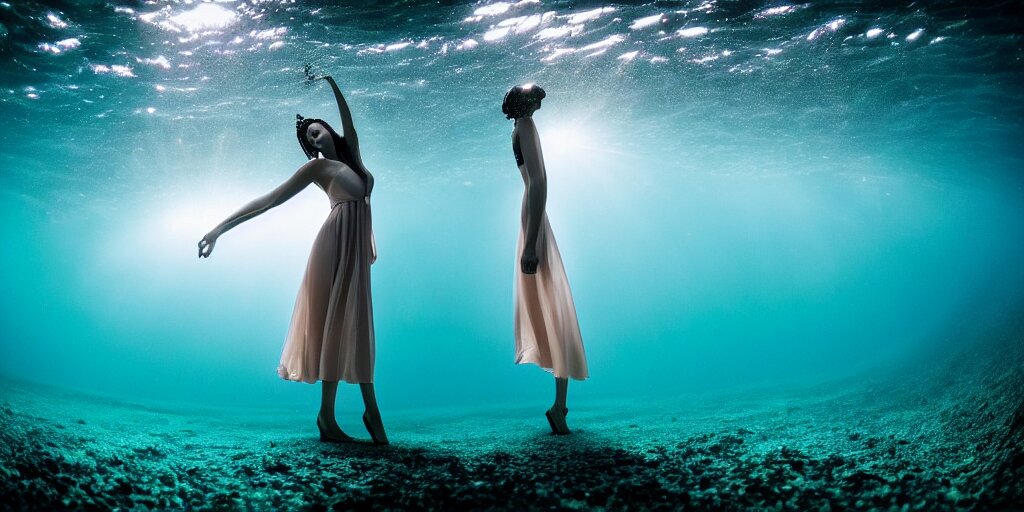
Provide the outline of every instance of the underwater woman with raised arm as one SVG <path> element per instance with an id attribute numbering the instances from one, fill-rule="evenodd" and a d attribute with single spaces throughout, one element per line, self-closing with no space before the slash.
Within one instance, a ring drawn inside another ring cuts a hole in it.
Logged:
<path id="1" fill-rule="evenodd" d="M 219 237 L 232 228 L 284 202 L 313 182 L 323 190 L 330 200 L 331 210 L 315 239 L 296 301 L 277 373 L 284 379 L 309 383 L 322 382 L 322 401 L 316 423 L 323 442 L 346 442 L 354 440 L 341 430 L 335 418 L 335 400 L 339 381 L 359 384 L 365 406 L 363 421 L 375 444 L 388 444 L 376 401 L 373 383 L 375 343 L 370 282 L 370 266 L 376 259 L 369 199 L 375 181 L 361 160 L 358 140 L 347 103 L 334 80 L 329 76 L 318 78 L 309 75 L 307 67 L 307 79 L 325 79 L 333 89 L 340 112 L 344 136 L 340 135 L 322 119 L 307 119 L 297 114 L 296 129 L 298 141 L 309 161 L 298 169 L 293 176 L 269 193 L 248 203 L 209 232 L 199 243 L 199 257 L 209 257 Z"/>
<path id="2" fill-rule="evenodd" d="M 518 242 L 515 288 L 515 334 L 516 364 L 533 363 L 555 374 L 556 391 L 554 405 L 544 413 L 554 434 L 568 434 L 566 400 L 568 379 L 585 380 L 589 374 L 572 295 L 557 245 L 546 214 L 547 187 L 546 172 L 539 136 L 532 114 L 541 107 L 541 101 L 546 95 L 545 90 L 535 85 L 514 86 L 505 96 L 502 109 L 507 118 L 516 121 L 512 136 L 512 149 L 525 186 L 521 215 L 521 229 Z"/>

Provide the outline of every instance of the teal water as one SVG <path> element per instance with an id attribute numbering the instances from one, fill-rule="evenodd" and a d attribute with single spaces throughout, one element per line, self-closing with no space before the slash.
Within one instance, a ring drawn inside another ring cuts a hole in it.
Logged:
<path id="1" fill-rule="evenodd" d="M 947 346 L 947 333 L 983 304 L 1013 303 L 1024 285 L 1022 40 L 1011 3 L 969 7 L 946 1 L 893 8 L 883 4 L 690 1 L 625 5 L 584 2 L 452 3 L 381 2 L 358 7 L 282 2 L 0 2 L 0 374 L 122 397 L 214 405 L 316 407 L 318 389 L 278 379 L 275 370 L 308 251 L 330 204 L 313 186 L 288 203 L 222 236 L 211 259 L 197 261 L 195 244 L 216 222 L 287 178 L 305 159 L 293 136 L 294 115 L 336 118 L 330 90 L 303 82 L 303 64 L 335 77 L 350 100 L 369 170 L 375 173 L 374 222 L 380 257 L 373 270 L 379 400 L 383 409 L 457 404 L 544 403 L 551 398 L 550 377 L 539 369 L 513 366 L 512 282 L 522 185 L 510 150 L 511 123 L 500 114 L 501 97 L 514 83 L 537 82 L 548 91 L 538 122 L 549 173 L 548 211 L 572 286 L 593 378 L 570 386 L 570 401 L 599 397 L 655 397 L 780 382 L 816 382 L 853 375 Z M 340 399 L 355 408 L 356 395 L 349 386 Z"/>

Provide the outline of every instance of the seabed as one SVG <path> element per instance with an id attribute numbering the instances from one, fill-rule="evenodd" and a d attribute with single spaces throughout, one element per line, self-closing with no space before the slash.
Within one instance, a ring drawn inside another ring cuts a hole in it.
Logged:
<path id="1" fill-rule="evenodd" d="M 552 436 L 543 417 L 544 403 L 534 407 L 443 409 L 384 412 L 392 445 L 381 447 L 366 443 L 336 445 L 319 443 L 311 413 L 146 407 L 23 382 L 0 380 L 2 403 L 0 414 L 0 508 L 7 510 L 463 510 L 1024 510 L 1024 382 L 1022 328 L 998 340 L 919 371 L 902 370 L 814 387 L 780 387 L 652 401 L 595 401 L 570 405 L 571 436 Z"/>

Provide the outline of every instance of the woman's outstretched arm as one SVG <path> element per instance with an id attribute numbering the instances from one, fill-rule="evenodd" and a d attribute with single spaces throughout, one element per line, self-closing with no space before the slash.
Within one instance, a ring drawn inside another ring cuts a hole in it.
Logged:
<path id="1" fill-rule="evenodd" d="M 332 88 L 339 110 L 344 134 L 344 138 L 349 147 L 350 152 L 358 165 L 364 168 L 361 158 L 359 147 L 358 135 L 355 129 L 351 113 L 346 101 L 343 95 L 335 81 L 331 76 L 327 75 L 320 78 L 328 82 Z"/>
<path id="2" fill-rule="evenodd" d="M 527 211 L 525 242 L 523 253 L 521 257 L 521 267 L 523 272 L 527 274 L 535 274 L 538 263 L 538 251 L 537 242 L 546 205 L 546 174 L 540 142 L 539 135 L 533 120 L 529 117 L 523 117 L 517 121 L 517 134 L 527 173 L 527 191 L 526 195 Z"/>
<path id="3" fill-rule="evenodd" d="M 316 171 L 321 164 L 316 160 L 311 160 L 298 169 L 295 174 L 272 191 L 249 202 L 222 222 L 202 238 L 198 245 L 200 258 L 210 256 L 218 237 L 238 225 L 263 213 L 285 202 L 302 190 L 312 182 Z"/>

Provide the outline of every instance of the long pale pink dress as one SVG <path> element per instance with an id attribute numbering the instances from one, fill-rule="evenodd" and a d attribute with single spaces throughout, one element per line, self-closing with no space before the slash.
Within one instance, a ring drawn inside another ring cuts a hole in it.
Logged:
<path id="1" fill-rule="evenodd" d="M 312 383 L 322 380 L 355 383 L 373 383 L 375 343 L 370 282 L 370 265 L 375 258 L 369 192 L 361 180 L 343 179 L 342 173 L 355 173 L 350 168 L 340 167 L 328 173 L 327 184 L 321 183 L 331 201 L 332 209 L 315 239 L 296 301 L 277 373 L 284 379 Z"/>
<path id="2" fill-rule="evenodd" d="M 520 260 L 524 248 L 527 222 L 527 198 L 524 193 L 521 214 L 521 227 L 515 259 L 515 302 L 514 307 L 516 364 L 533 363 L 553 373 L 556 378 L 588 379 L 589 373 L 574 303 L 556 241 L 545 212 L 538 235 L 537 244 L 538 267 L 535 274 L 526 274 L 521 271 Z M 521 154 L 518 142 L 514 135 L 513 147 L 524 183 L 528 185 L 528 173 Z"/>

